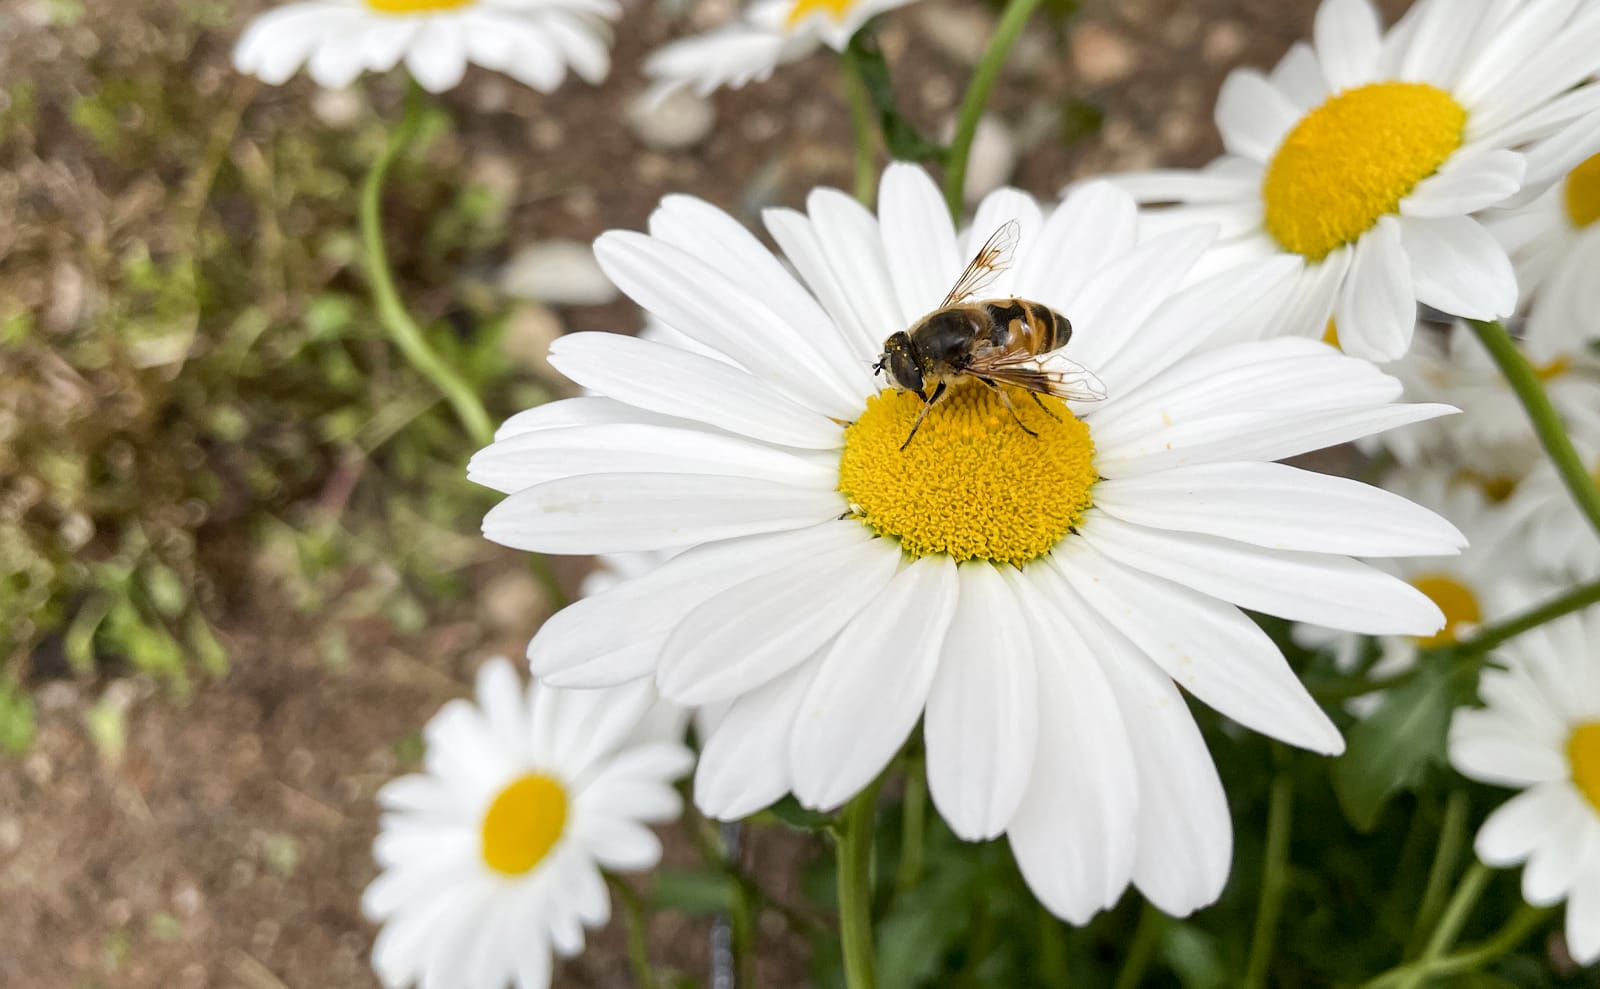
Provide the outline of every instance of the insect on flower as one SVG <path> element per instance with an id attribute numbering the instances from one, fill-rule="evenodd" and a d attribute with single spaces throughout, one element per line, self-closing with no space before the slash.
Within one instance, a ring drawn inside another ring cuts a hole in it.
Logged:
<path id="1" fill-rule="evenodd" d="M 1020 224 L 1014 219 L 1001 226 L 983 245 L 939 306 L 908 330 L 893 333 L 887 340 L 873 372 L 885 373 L 892 387 L 921 394 L 925 403 L 901 449 L 907 446 L 930 411 L 945 395 L 949 385 L 966 376 L 994 390 L 1018 426 L 1030 435 L 1038 435 L 1023 423 L 1002 386 L 1011 385 L 1028 391 L 1040 408 L 1055 416 L 1038 396 L 1042 394 L 1075 401 L 1098 401 L 1106 397 L 1103 385 L 1092 372 L 1056 353 L 1072 339 L 1071 321 L 1042 303 L 1018 298 L 971 301 L 1010 265 L 1020 237 Z"/>

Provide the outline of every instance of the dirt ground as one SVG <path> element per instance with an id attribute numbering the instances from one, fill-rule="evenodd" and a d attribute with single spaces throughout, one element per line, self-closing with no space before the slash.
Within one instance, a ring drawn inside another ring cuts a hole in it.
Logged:
<path id="1" fill-rule="evenodd" d="M 29 755 L 0 762 L 0 986 L 9 989 L 201 989 L 329 989 L 375 985 L 366 960 L 374 929 L 359 916 L 358 893 L 373 877 L 374 791 L 413 758 L 418 728 L 443 700 L 466 692 L 475 665 L 496 651 L 517 655 L 547 609 L 518 554 L 487 549 L 472 571 L 473 594 L 433 610 L 422 635 L 400 635 L 382 618 L 346 619 L 351 661 L 332 667 L 317 647 L 319 631 L 293 615 L 270 576 L 242 566 L 219 622 L 232 672 L 182 700 L 140 678 L 38 679 L 39 732 Z M 848 125 L 833 63 L 823 55 L 780 71 L 773 82 L 717 97 L 718 126 L 698 147 L 673 153 L 645 149 L 618 121 L 624 102 L 641 88 L 636 66 L 644 52 L 677 30 L 659 10 L 634 3 L 618 27 L 615 72 L 598 90 L 573 82 L 549 99 L 476 71 L 449 100 L 479 168 L 504 173 L 517 190 L 512 244 L 550 236 L 589 238 L 610 227 L 640 227 L 659 196 L 672 190 L 699 194 L 747 218 L 762 204 L 798 201 L 812 185 L 849 183 Z M 1086 0 L 1065 41 L 1039 30 L 1024 40 L 994 104 L 1019 134 L 1018 186 L 1047 195 L 1072 177 L 1118 168 L 1200 163 L 1219 149 L 1208 116 L 1221 77 L 1232 64 L 1268 65 L 1295 39 L 1309 34 L 1313 5 L 1303 0 Z M 952 112 L 993 9 L 961 0 L 929 0 L 887 18 L 883 41 L 909 116 L 931 131 Z M 559 974 L 561 986 L 629 986 L 618 924 Z M 706 970 L 707 925 L 659 918 L 649 933 L 658 959 L 696 975 Z M 4 10 L 36 0 L 0 3 L 0 45 L 75 57 L 53 28 Z M 749 862 L 763 879 L 783 889 L 814 850 L 798 840 L 757 840 Z M 90 0 L 75 37 L 90 29 L 106 47 L 138 34 L 123 29 L 153 4 Z M 762 985 L 800 985 L 805 968 L 801 945 L 766 931 Z M 241 3 L 215 37 L 189 55 L 224 74 L 228 44 L 256 3 Z M 1068 98 L 1100 109 L 1104 120 L 1091 136 L 1061 140 L 1061 108 Z M 560 313 L 571 328 L 628 325 L 636 318 L 621 305 Z M 12 59 L 0 72 L 28 71 L 48 94 L 50 61 Z M 254 98 L 286 105 L 313 97 L 304 80 Z M 126 719 L 124 740 L 95 731 L 107 711 Z M 673 860 L 692 861 L 681 837 L 668 836 Z M 692 11 L 688 23 L 712 18 L 726 3 Z M 478 519 L 461 518 L 460 532 L 474 533 Z"/>

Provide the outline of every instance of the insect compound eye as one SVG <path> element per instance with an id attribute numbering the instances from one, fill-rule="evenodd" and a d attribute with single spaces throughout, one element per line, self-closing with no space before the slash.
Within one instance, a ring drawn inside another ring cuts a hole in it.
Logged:
<path id="1" fill-rule="evenodd" d="M 889 354 L 887 369 L 891 383 L 900 388 L 921 393 L 924 387 L 924 380 L 920 369 L 908 351 L 897 349 Z"/>

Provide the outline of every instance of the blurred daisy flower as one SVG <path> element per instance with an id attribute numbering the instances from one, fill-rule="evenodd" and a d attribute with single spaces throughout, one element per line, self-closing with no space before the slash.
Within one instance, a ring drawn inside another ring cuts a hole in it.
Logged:
<path id="1" fill-rule="evenodd" d="M 733 701 L 702 751 L 695 801 L 714 817 L 742 818 L 792 791 L 807 807 L 837 808 L 881 774 L 922 719 L 931 796 L 956 833 L 971 840 L 1006 834 L 1031 888 L 1056 914 L 1080 923 L 1117 900 L 1131 880 L 1165 911 L 1185 914 L 1219 896 L 1230 866 L 1231 824 L 1217 773 L 1178 686 L 1250 729 L 1323 753 L 1340 751 L 1342 738 L 1244 608 L 1369 634 L 1431 635 L 1445 620 L 1427 595 L 1349 556 L 1454 553 L 1463 539 L 1449 523 L 1387 491 L 1270 462 L 1449 411 L 1446 407 L 1397 405 L 1398 382 L 1318 342 L 1291 338 L 1206 349 L 1207 342 L 1292 262 L 1274 257 L 1185 285 L 1214 232 L 1196 228 L 1142 241 L 1134 201 L 1109 185 L 1087 185 L 1051 211 L 1009 188 L 984 198 L 971 231 L 958 237 L 936 186 L 920 168 L 897 164 L 884 173 L 876 216 L 841 191 L 816 189 L 805 211 L 769 210 L 765 223 L 801 280 L 734 219 L 696 198 L 667 197 L 644 233 L 608 232 L 595 249 L 613 282 L 654 316 L 722 357 L 603 332 L 567 335 L 552 347 L 551 364 L 593 394 L 533 409 L 472 461 L 472 477 L 509 495 L 484 521 L 488 537 L 516 548 L 571 554 L 679 550 L 665 565 L 558 612 L 529 645 L 532 668 L 551 683 L 605 685 L 652 677 L 667 698 L 690 705 Z M 883 387 L 872 371 L 887 338 L 936 309 L 988 236 L 1015 220 L 1020 233 L 1015 257 L 979 298 L 1029 298 L 1066 314 L 1075 329 L 1065 354 L 1098 374 L 1107 399 L 1073 404 L 959 383 L 905 444 L 923 397 Z"/>
<path id="2" fill-rule="evenodd" d="M 1486 223 L 1508 251 L 1516 269 L 1528 313 L 1525 335 L 1529 345 L 1556 360 L 1583 352 L 1600 339 L 1600 281 L 1594 274 L 1600 271 L 1600 154 L 1585 160 L 1543 196 L 1525 207 L 1488 214 Z"/>
<path id="3" fill-rule="evenodd" d="M 621 13 L 616 0 L 300 0 L 272 9 L 249 23 L 234 52 L 235 68 L 273 85 L 284 83 L 304 64 L 316 84 L 330 89 L 348 86 L 364 71 L 386 72 L 402 62 L 421 87 L 437 94 L 459 84 L 469 63 L 503 73 L 544 93 L 560 86 L 569 68 L 592 85 L 604 81 L 609 69 L 609 27 L 605 22 Z"/>
<path id="4" fill-rule="evenodd" d="M 1413 401 L 1449 403 L 1463 410 L 1462 414 L 1393 430 L 1360 442 L 1364 449 L 1386 448 L 1404 465 L 1449 464 L 1501 498 L 1546 460 L 1527 414 L 1505 378 L 1467 326 L 1458 322 L 1443 332 L 1429 331 L 1419 334 L 1406 356 L 1384 368 L 1404 383 L 1406 397 Z M 1600 436 L 1600 355 L 1573 346 L 1572 333 L 1542 333 L 1519 340 L 1520 350 L 1533 368 L 1554 407 L 1573 431 Z"/>
<path id="5" fill-rule="evenodd" d="M 1567 900 L 1566 939 L 1571 958 L 1584 965 L 1600 960 L 1600 646 L 1600 608 L 1592 608 L 1520 635 L 1503 648 L 1507 668 L 1486 670 L 1479 686 L 1485 708 L 1457 710 L 1449 734 L 1449 759 L 1464 776 L 1484 783 L 1523 789 L 1489 816 L 1476 837 L 1475 852 L 1485 864 L 1501 868 L 1526 863 L 1522 876 L 1523 898 L 1533 906 L 1548 906 Z"/>
<path id="6" fill-rule="evenodd" d="M 842 52 L 859 29 L 876 15 L 906 5 L 914 0 L 754 0 L 742 13 L 739 20 L 714 31 L 669 43 L 649 56 L 644 65 L 645 74 L 653 80 L 652 96 L 657 99 L 684 85 L 702 97 L 721 87 L 739 88 L 751 82 L 768 79 L 777 66 L 802 59 L 823 46 Z"/>
<path id="7" fill-rule="evenodd" d="M 1469 544 L 1460 553 L 1438 556 L 1417 556 L 1381 561 L 1377 564 L 1432 600 L 1445 616 L 1444 627 L 1423 636 L 1382 636 L 1378 641 L 1378 656 L 1367 674 L 1376 680 L 1409 671 L 1416 663 L 1418 650 L 1452 644 L 1470 636 L 1477 627 L 1509 616 L 1523 600 L 1520 595 L 1533 566 L 1527 544 L 1510 541 L 1511 521 L 1504 507 L 1488 498 L 1479 487 L 1446 468 L 1392 470 L 1384 482 L 1385 489 L 1432 510 L 1459 528 Z M 1362 654 L 1363 636 L 1304 624 L 1294 627 L 1294 639 L 1306 647 L 1330 650 L 1340 672 L 1353 672 Z M 1372 694 L 1359 699 L 1351 708 L 1357 714 L 1367 714 L 1380 695 Z"/>
<path id="8" fill-rule="evenodd" d="M 385 811 L 373 851 L 383 871 L 363 895 L 366 916 L 383 925 L 372 952 L 374 969 L 386 987 L 424 986 L 428 989 L 545 989 L 550 985 L 554 955 L 573 956 L 584 948 L 584 927 L 602 926 L 609 919 L 610 899 L 601 870 L 645 870 L 659 862 L 662 846 L 646 825 L 673 820 L 682 808 L 672 782 L 690 771 L 694 757 L 682 744 L 683 718 L 658 700 L 648 683 L 597 691 L 566 691 L 535 684 L 524 690 L 508 661 L 492 658 L 478 672 L 475 703 L 452 700 L 425 726 L 425 772 L 391 781 L 377 795 Z"/>
<path id="9" fill-rule="evenodd" d="M 1333 318 L 1342 348 L 1354 355 L 1387 362 L 1405 354 L 1412 340 L 1418 301 L 1460 318 L 1496 319 L 1513 313 L 1518 289 L 1506 251 L 1472 213 L 1532 198 L 1600 148 L 1600 86 L 1579 86 L 1600 67 L 1600 9 L 1571 0 L 1531 3 L 1490 0 L 1419 0 L 1386 35 L 1369 0 L 1324 0 L 1316 16 L 1314 45 L 1296 44 L 1268 76 L 1249 68 L 1233 71 L 1219 94 L 1215 117 L 1227 154 L 1200 171 L 1172 170 L 1125 175 L 1118 181 L 1146 204 L 1166 203 L 1162 223 L 1216 222 L 1223 227 L 1220 260 L 1281 253 L 1299 261 L 1287 301 L 1278 304 L 1275 319 L 1283 333 L 1321 337 Z"/>
<path id="10" fill-rule="evenodd" d="M 1579 509 L 1551 462 L 1543 459 L 1513 491 L 1506 505 L 1506 510 L 1518 540 L 1524 541 L 1524 551 L 1533 559 L 1543 575 L 1551 580 L 1588 581 L 1600 579 L 1600 544 L 1594 537 L 1592 526 Z M 1578 433 L 1573 436 L 1575 447 L 1589 469 L 1596 485 L 1600 487 L 1600 432 L 1589 435 Z"/>

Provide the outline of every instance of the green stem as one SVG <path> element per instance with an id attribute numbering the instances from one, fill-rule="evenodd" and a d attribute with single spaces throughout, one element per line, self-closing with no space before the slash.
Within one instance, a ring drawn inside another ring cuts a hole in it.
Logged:
<path id="1" fill-rule="evenodd" d="M 1600 580 L 1592 583 L 1577 586 L 1571 590 L 1508 620 L 1482 629 L 1477 634 L 1455 647 L 1457 653 L 1463 655 L 1480 655 L 1525 632 L 1571 613 L 1600 602 Z"/>
<path id="2" fill-rule="evenodd" d="M 395 285 L 384 246 L 381 219 L 382 194 L 386 177 L 393 163 L 415 140 L 422 124 L 422 101 L 419 90 L 414 84 L 407 98 L 404 115 L 388 145 L 367 174 L 362 190 L 359 216 L 367 273 L 380 320 L 391 339 L 414 369 L 428 379 L 448 401 L 475 443 L 482 447 L 493 439 L 493 427 L 489 416 L 477 395 L 439 356 L 429 345 L 423 333 L 406 308 Z"/>
<path id="3" fill-rule="evenodd" d="M 878 784 L 874 782 L 846 805 L 836 826 L 836 858 L 840 935 L 847 989 L 877 989 L 871 910 L 871 870 L 873 850 L 873 832 Z"/>
<path id="4" fill-rule="evenodd" d="M 1531 419 L 1535 432 L 1572 498 L 1596 532 L 1600 535 L 1600 487 L 1589 473 L 1575 449 L 1559 416 L 1550 401 L 1536 373 L 1523 356 L 1501 323 L 1472 320 L 1469 324 L 1501 371 Z"/>
<path id="5" fill-rule="evenodd" d="M 945 194 L 947 205 L 953 216 L 959 219 L 964 203 L 964 189 L 971 148 L 980 119 L 986 107 L 990 93 L 1009 57 L 1012 49 L 1031 16 L 1040 4 L 1040 0 L 1009 0 L 988 46 L 977 65 L 959 111 L 956 125 L 946 161 Z"/>
<path id="6" fill-rule="evenodd" d="M 1492 871 L 1480 862 L 1475 862 L 1461 881 L 1427 943 L 1422 955 L 1412 971 L 1393 980 L 1397 989 L 1416 989 L 1427 981 L 1431 969 L 1454 944 L 1462 929 L 1492 877 Z"/>
<path id="7" fill-rule="evenodd" d="M 1280 915 L 1287 886 L 1287 868 L 1293 805 L 1293 779 L 1286 770 L 1280 770 L 1275 777 L 1271 788 L 1262 881 L 1250 953 L 1243 985 L 1244 989 L 1262 989 L 1266 983 Z"/>
<path id="8" fill-rule="evenodd" d="M 876 181 L 877 126 L 874 119 L 875 113 L 867 87 L 859 51 L 853 42 L 840 55 L 845 92 L 851 114 L 854 154 L 854 194 L 861 203 L 869 208 L 873 205 Z"/>
<path id="9" fill-rule="evenodd" d="M 1361 989 L 1387 989 L 1405 984 L 1418 985 L 1431 978 L 1461 974 L 1478 970 L 1516 948 L 1532 933 L 1544 924 L 1553 913 L 1552 909 L 1536 908 L 1523 903 L 1505 926 L 1493 936 L 1475 947 L 1451 955 L 1418 961 L 1392 969 L 1362 984 Z"/>
<path id="10" fill-rule="evenodd" d="M 1145 974 L 1158 946 L 1166 916 L 1145 900 L 1126 960 L 1114 984 L 1114 989 L 1139 989 L 1144 984 Z"/>
<path id="11" fill-rule="evenodd" d="M 658 984 L 648 956 L 648 947 L 641 900 L 629 884 L 620 878 L 607 874 L 607 879 L 623 908 L 626 930 L 627 954 L 636 989 L 657 989 Z"/>
<path id="12" fill-rule="evenodd" d="M 1458 790 L 1451 793 L 1448 797 L 1435 855 L 1426 883 L 1423 897 L 1417 913 L 1412 936 L 1405 952 L 1406 959 L 1415 957 L 1423 948 L 1422 932 L 1430 929 L 1443 905 L 1449 888 L 1449 883 L 1464 844 L 1469 808 L 1467 792 Z"/>
<path id="13" fill-rule="evenodd" d="M 904 895 L 913 890 L 920 879 L 924 857 L 923 849 L 928 795 L 923 759 L 919 754 L 907 759 L 905 785 L 902 803 L 901 851 L 895 881 L 896 895 Z"/>

